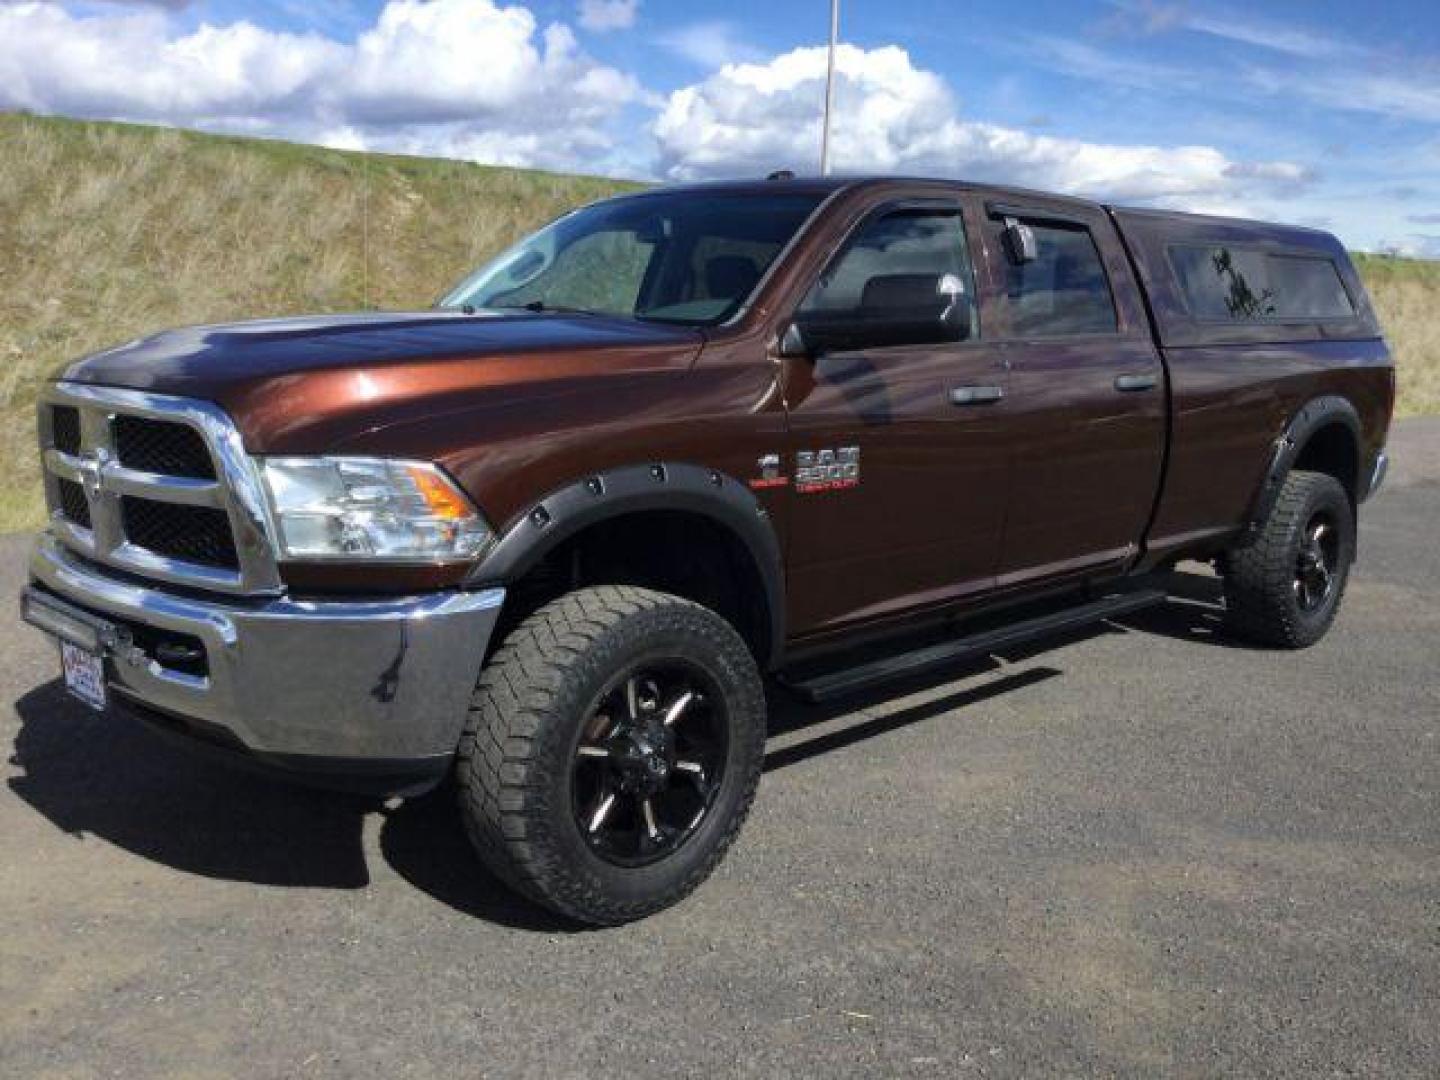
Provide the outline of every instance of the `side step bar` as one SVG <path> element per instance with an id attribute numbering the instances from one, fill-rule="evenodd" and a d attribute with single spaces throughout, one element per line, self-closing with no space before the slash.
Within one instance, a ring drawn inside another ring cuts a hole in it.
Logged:
<path id="1" fill-rule="evenodd" d="M 1107 619 L 1118 617 L 1161 604 L 1167 599 L 1162 589 L 1147 588 L 1105 597 L 1001 627 L 801 680 L 782 679 L 783 684 L 804 700 L 814 703 L 828 702 L 887 682 L 919 676 L 959 662 L 985 656 L 1042 638 L 1057 635 Z"/>

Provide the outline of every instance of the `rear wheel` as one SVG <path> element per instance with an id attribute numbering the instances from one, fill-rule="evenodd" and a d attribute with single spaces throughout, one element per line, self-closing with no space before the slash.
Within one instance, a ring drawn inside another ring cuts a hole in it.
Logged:
<path id="1" fill-rule="evenodd" d="M 647 915 L 682 899 L 710 874 L 739 830 L 758 784 L 764 744 L 764 700 L 758 671 L 744 643 L 724 619 L 697 604 L 665 594 L 627 586 L 580 589 L 545 606 L 512 631 L 482 672 L 460 749 L 457 776 L 466 828 L 483 861 L 508 884 L 547 907 L 587 923 L 615 924 Z"/>
<path id="2" fill-rule="evenodd" d="M 1355 514 L 1346 491 L 1336 479 L 1326 474 L 1296 471 L 1287 478 L 1259 537 L 1251 545 L 1228 552 L 1221 562 L 1227 607 L 1226 626 L 1238 636 L 1261 644 L 1299 649 L 1317 642 L 1327 632 L 1338 611 L 1355 553 Z"/>

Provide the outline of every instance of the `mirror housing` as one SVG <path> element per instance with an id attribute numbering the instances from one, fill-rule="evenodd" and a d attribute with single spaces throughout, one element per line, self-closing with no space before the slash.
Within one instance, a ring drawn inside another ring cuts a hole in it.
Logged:
<path id="1" fill-rule="evenodd" d="M 806 358 L 812 356 L 812 352 L 798 317 L 788 323 L 780 336 L 778 346 L 778 355 L 783 358 Z"/>
<path id="2" fill-rule="evenodd" d="M 1004 222 L 1003 238 L 1007 256 L 1012 264 L 1019 265 L 1035 261 L 1039 255 L 1038 242 L 1033 229 L 1028 225 L 1012 217 L 1005 217 Z"/>

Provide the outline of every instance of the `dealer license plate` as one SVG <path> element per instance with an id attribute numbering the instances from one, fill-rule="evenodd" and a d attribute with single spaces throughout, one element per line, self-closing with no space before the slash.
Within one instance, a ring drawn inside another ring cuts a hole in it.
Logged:
<path id="1" fill-rule="evenodd" d="M 60 641 L 60 650 L 65 688 L 74 696 L 94 709 L 103 710 L 107 707 L 107 692 L 103 656 L 68 642 Z"/>

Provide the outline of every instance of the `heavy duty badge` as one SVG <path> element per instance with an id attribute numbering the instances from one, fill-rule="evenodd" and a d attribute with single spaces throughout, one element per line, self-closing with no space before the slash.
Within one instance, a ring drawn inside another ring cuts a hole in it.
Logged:
<path id="1" fill-rule="evenodd" d="M 860 481 L 860 449 L 857 445 L 835 449 L 824 449 L 816 451 L 802 451 L 798 453 L 795 476 L 795 490 L 799 493 L 813 493 L 857 487 Z"/>

